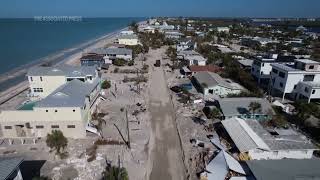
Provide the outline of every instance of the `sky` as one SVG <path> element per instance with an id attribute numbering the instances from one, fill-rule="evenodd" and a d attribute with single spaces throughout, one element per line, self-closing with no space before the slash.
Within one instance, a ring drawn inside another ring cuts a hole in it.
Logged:
<path id="1" fill-rule="evenodd" d="M 71 16 L 94 17 L 140 17 L 163 16 L 177 16 L 210 17 L 320 17 L 320 0 L 0 0 L 0 18 L 15 17 L 53 16 Z"/>

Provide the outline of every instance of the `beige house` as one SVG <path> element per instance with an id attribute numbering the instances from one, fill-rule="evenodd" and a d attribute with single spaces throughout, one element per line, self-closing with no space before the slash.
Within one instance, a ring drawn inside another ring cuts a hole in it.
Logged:
<path id="1" fill-rule="evenodd" d="M 137 35 L 133 34 L 129 35 L 121 35 L 118 39 L 118 43 L 121 44 L 130 46 L 134 46 L 139 44 L 138 37 Z"/>
<path id="2" fill-rule="evenodd" d="M 12 139 L 17 138 L 23 139 L 28 138 L 34 138 L 44 137 L 53 130 L 61 130 L 66 137 L 73 138 L 84 138 L 86 135 L 86 129 L 90 128 L 89 123 L 93 109 L 93 105 L 98 97 L 100 89 L 100 79 L 97 77 L 91 80 L 74 79 L 67 81 L 41 100 L 33 103 L 29 110 L 22 110 L 2 111 L 0 114 L 0 137 Z M 62 77 L 40 75 L 45 80 L 49 79 L 54 81 L 56 80 L 62 82 Z M 57 87 L 58 82 L 51 82 Z"/>
<path id="3" fill-rule="evenodd" d="M 30 87 L 30 97 L 35 98 L 45 98 L 59 87 L 64 84 L 74 79 L 77 79 L 84 82 L 93 82 L 94 79 L 97 78 L 98 74 L 95 67 L 76 67 L 68 65 L 62 65 L 64 66 L 52 67 L 44 67 L 42 66 L 33 68 L 28 71 L 27 75 Z"/>

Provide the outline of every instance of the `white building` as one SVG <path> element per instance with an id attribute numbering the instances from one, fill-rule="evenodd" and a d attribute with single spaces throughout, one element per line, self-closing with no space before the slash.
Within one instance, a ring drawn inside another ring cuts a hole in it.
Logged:
<path id="1" fill-rule="evenodd" d="M 177 51 L 193 50 L 195 49 L 197 45 L 195 45 L 197 44 L 191 41 L 193 40 L 189 39 L 183 39 L 185 40 L 181 40 L 176 46 Z"/>
<path id="2" fill-rule="evenodd" d="M 30 97 L 37 99 L 45 98 L 59 87 L 64 84 L 75 79 L 85 82 L 92 82 L 98 78 L 98 73 L 95 67 L 85 67 L 87 66 L 78 67 L 67 65 L 61 65 L 56 67 L 45 67 L 43 66 L 32 68 L 28 71 L 27 75 L 29 83 L 30 89 Z"/>
<path id="3" fill-rule="evenodd" d="M 213 94 L 217 95 L 221 97 L 224 97 L 231 94 L 240 94 L 243 89 L 240 85 L 233 83 L 232 82 L 222 78 L 218 74 L 209 72 L 199 72 L 194 75 L 194 78 L 196 82 L 196 86 L 200 88 L 201 91 L 204 95 Z"/>
<path id="4" fill-rule="evenodd" d="M 205 66 L 206 64 L 207 59 L 205 59 L 202 55 L 197 52 L 193 50 L 187 50 L 185 51 L 181 51 L 177 52 L 177 58 L 181 60 L 187 61 L 187 62 L 189 66 L 194 65 L 201 66 Z"/>
<path id="5" fill-rule="evenodd" d="M 274 92 L 278 92 L 282 93 L 283 99 L 287 93 L 293 98 L 296 99 L 304 99 L 309 102 L 313 99 L 320 99 L 318 87 L 320 82 L 320 63 L 318 62 L 307 59 L 299 59 L 295 61 L 294 65 L 279 64 L 277 63 L 271 65 L 272 67 L 271 77 L 272 79 L 272 87 Z"/>
<path id="6" fill-rule="evenodd" d="M 129 34 L 131 35 L 122 35 L 118 37 L 118 43 L 121 44 L 131 46 L 138 45 L 139 43 L 138 36 L 134 34 Z"/>
<path id="7" fill-rule="evenodd" d="M 257 120 L 246 120 L 238 118 L 233 118 L 222 121 L 223 126 L 231 138 L 237 148 L 241 154 L 247 157 L 251 160 L 283 159 L 285 158 L 292 159 L 311 159 L 313 155 L 314 150 L 318 149 L 310 142 L 309 142 L 305 136 L 296 132 L 292 130 L 274 130 L 272 133 L 263 128 Z M 271 135 L 276 134 L 278 135 Z"/>
<path id="8" fill-rule="evenodd" d="M 220 33 L 221 32 L 229 33 L 230 32 L 230 28 L 228 27 L 217 27 L 217 31 Z"/>
<path id="9" fill-rule="evenodd" d="M 165 31 L 165 37 L 169 39 L 176 39 L 174 40 L 179 39 L 183 36 L 184 36 L 184 34 L 178 31 L 174 30 L 172 31 Z"/>
<path id="10" fill-rule="evenodd" d="M 133 35 L 134 33 L 134 31 L 130 30 L 123 30 L 125 31 L 121 31 L 120 34 L 121 35 Z"/>
<path id="11" fill-rule="evenodd" d="M 92 53 L 97 54 L 104 55 L 105 63 L 108 64 L 107 62 L 111 61 L 111 62 L 116 59 L 123 59 L 129 61 L 131 61 L 133 59 L 132 55 L 132 51 L 131 49 L 123 48 L 99 48 L 91 51 L 89 52 Z"/>

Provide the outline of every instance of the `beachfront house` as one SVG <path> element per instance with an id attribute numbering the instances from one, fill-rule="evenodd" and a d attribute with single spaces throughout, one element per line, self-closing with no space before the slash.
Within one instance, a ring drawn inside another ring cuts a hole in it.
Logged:
<path id="1" fill-rule="evenodd" d="M 215 73 L 209 72 L 199 72 L 193 76 L 194 80 L 193 82 L 195 82 L 194 84 L 204 95 L 213 94 L 220 96 L 220 97 L 224 97 L 228 95 L 235 94 L 240 94 L 243 89 L 240 85 L 231 82 L 227 80 L 222 78 L 222 77 Z"/>
<path id="2" fill-rule="evenodd" d="M 282 94 L 283 100 L 287 94 L 292 98 L 298 100 L 304 100 L 308 102 L 315 100 L 320 100 L 320 64 L 319 62 L 307 59 L 296 59 L 294 65 L 283 64 L 277 63 L 272 64 L 272 70 L 271 74 L 272 82 L 272 90 L 274 94 Z"/>
<path id="3" fill-rule="evenodd" d="M 90 66 L 85 66 L 77 67 L 64 64 L 59 66 L 54 67 L 50 67 L 40 66 L 32 68 L 28 71 L 27 76 L 29 83 L 30 91 L 29 96 L 33 99 L 41 99 L 46 97 L 62 85 L 75 79 L 77 79 L 83 82 L 87 82 L 91 83 L 95 81 L 98 77 L 98 73 L 96 67 Z"/>
<path id="4" fill-rule="evenodd" d="M 91 51 L 91 53 L 99 54 L 104 56 L 104 59 L 106 64 L 112 64 L 112 61 L 116 59 L 123 59 L 127 61 L 131 61 L 133 57 L 132 56 L 132 51 L 131 49 L 123 48 L 99 48 Z"/>
<path id="5" fill-rule="evenodd" d="M 227 120 L 221 121 L 224 128 L 232 141 L 228 142 L 235 145 L 240 153 L 239 156 L 251 160 L 283 159 L 285 158 L 294 159 L 311 159 L 314 151 L 319 149 L 309 141 L 307 139 L 305 136 L 291 129 L 282 129 L 271 131 L 264 128 L 258 121 L 253 119 L 249 120 L 245 120 L 240 118 L 232 118 Z"/>
<path id="6" fill-rule="evenodd" d="M 100 78 L 96 78 L 89 81 L 83 81 L 78 79 L 74 79 L 70 81 L 66 81 L 47 96 L 39 101 L 26 104 L 17 110 L 5 110 L 0 113 L 0 126 L 2 138 L 7 138 L 11 140 L 20 139 L 22 143 L 29 138 L 35 140 L 38 138 L 44 137 L 53 130 L 60 130 L 67 138 L 82 138 L 86 137 L 86 130 L 97 132 L 93 127 L 91 127 L 89 122 L 95 107 L 95 103 L 98 98 L 100 90 Z M 54 82 L 52 78 L 51 83 L 60 84 Z"/>
<path id="7" fill-rule="evenodd" d="M 177 40 L 183 37 L 184 35 L 184 34 L 176 30 L 173 30 L 169 31 L 165 31 L 165 37 L 169 39 L 176 40 Z"/>
<path id="8" fill-rule="evenodd" d="M 84 55 L 80 58 L 80 62 L 81 66 L 95 66 L 100 67 L 105 63 L 104 56 L 105 55 L 95 54 L 93 53 L 89 53 Z"/>
<path id="9" fill-rule="evenodd" d="M 248 119 L 267 120 L 271 119 L 274 113 L 272 109 L 271 105 L 266 99 L 249 97 L 241 97 L 239 98 L 225 98 L 217 100 L 218 102 L 218 108 L 221 110 L 222 114 L 222 119 L 226 119 L 238 117 L 239 118 Z M 254 102 L 257 103 L 261 105 L 261 108 L 258 109 L 253 112 L 250 108 L 250 104 Z"/>
<path id="10" fill-rule="evenodd" d="M 134 34 L 127 34 L 123 35 L 120 35 L 117 40 L 118 43 L 121 44 L 130 46 L 134 46 L 139 44 L 138 36 Z"/>
<path id="11" fill-rule="evenodd" d="M 3 180 L 23 180 L 23 178 L 22 174 L 20 170 L 20 167 L 23 161 L 23 158 L 19 157 L 1 157 L 0 160 L 0 179 Z"/>

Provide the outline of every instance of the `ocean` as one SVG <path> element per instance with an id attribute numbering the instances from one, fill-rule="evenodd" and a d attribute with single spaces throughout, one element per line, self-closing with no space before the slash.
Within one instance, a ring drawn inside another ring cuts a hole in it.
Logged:
<path id="1" fill-rule="evenodd" d="M 53 64 L 60 62 L 69 56 L 84 49 L 88 46 L 95 42 L 96 39 L 124 28 L 128 26 L 133 21 L 138 22 L 144 20 L 144 18 L 84 18 L 79 21 L 41 21 L 29 18 L 31 19 L 0 19 L 0 77 L 9 77 L 20 70 L 27 69 L 32 66 L 48 60 Z M 0 81 L 0 91 L 3 91 L 27 79 L 26 78 L 25 74 L 20 74 L 6 80 Z"/>
<path id="2" fill-rule="evenodd" d="M 25 65 L 70 48 L 75 47 L 80 44 L 89 41 L 125 27 L 129 25 L 133 21 L 137 22 L 143 20 L 142 18 L 84 18 L 79 21 L 38 21 L 34 19 L 0 19 L 0 75 L 21 66 Z"/>

